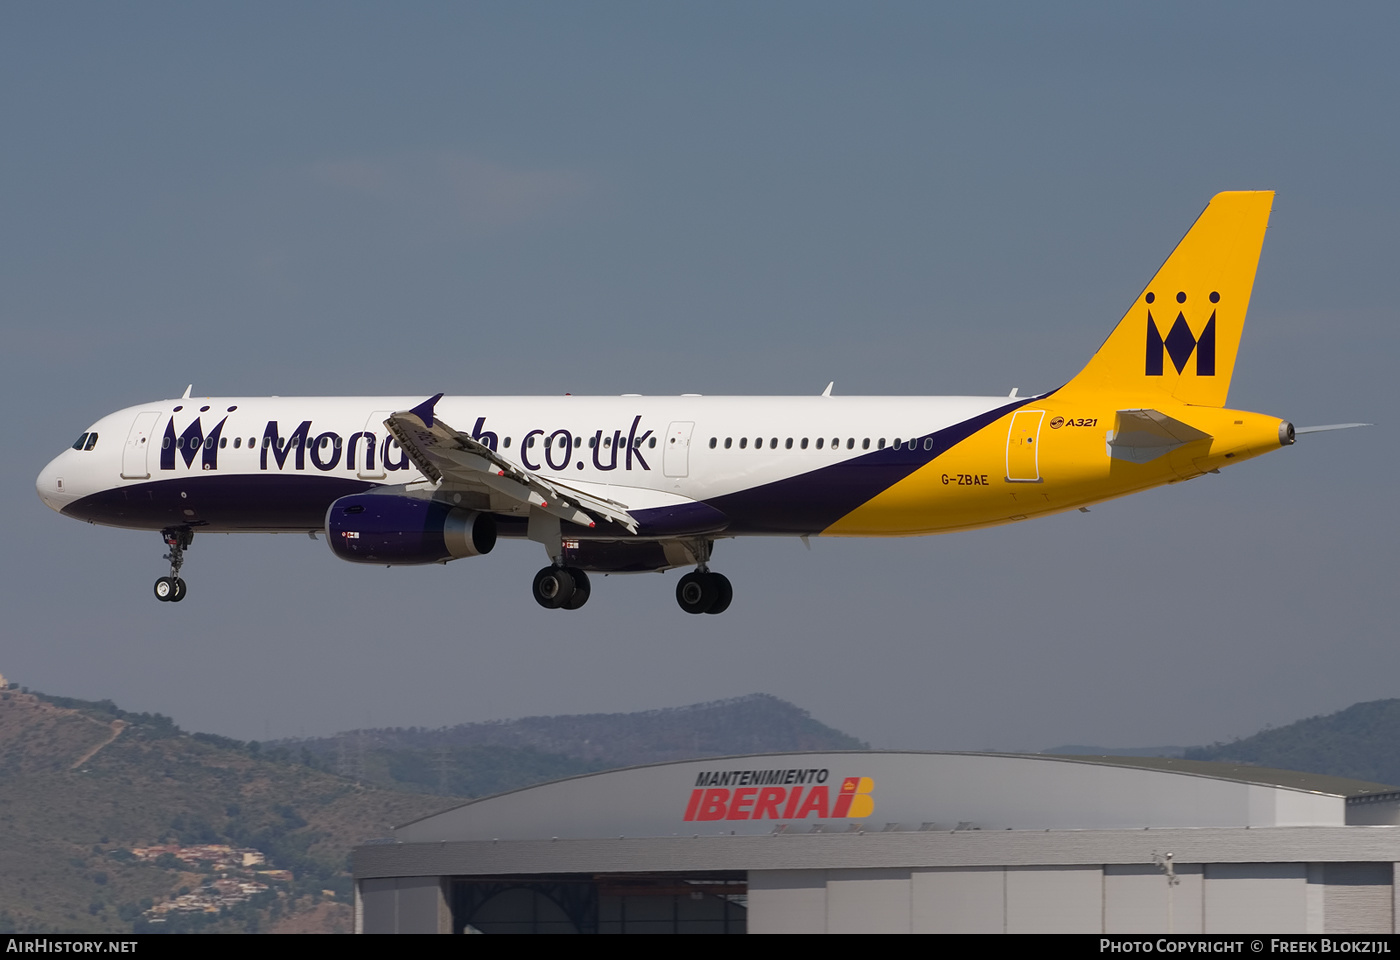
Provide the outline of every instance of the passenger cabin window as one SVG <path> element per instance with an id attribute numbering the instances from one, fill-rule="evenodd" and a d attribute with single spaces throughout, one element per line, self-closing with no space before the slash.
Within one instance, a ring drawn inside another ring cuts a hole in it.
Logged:
<path id="1" fill-rule="evenodd" d="M 235 450 L 241 448 L 242 444 L 242 437 L 236 437 L 234 443 Z"/>
<path id="2" fill-rule="evenodd" d="M 717 445 L 717 437 L 712 437 L 709 442 L 709 446 L 711 449 L 715 449 Z"/>
<path id="3" fill-rule="evenodd" d="M 785 449 L 792 449 L 794 441 L 793 438 L 787 438 L 785 441 Z"/>
<path id="4" fill-rule="evenodd" d="M 803 437 L 801 441 L 801 449 L 807 449 L 809 444 L 808 438 Z"/>
<path id="5" fill-rule="evenodd" d="M 771 438 L 770 447 L 772 449 L 776 449 L 778 445 L 779 439 L 778 437 Z"/>
<path id="6" fill-rule="evenodd" d="M 726 438 L 724 444 L 724 449 L 730 449 L 732 445 L 732 438 Z"/>
<path id="7" fill-rule="evenodd" d="M 867 451 L 870 447 L 871 442 L 870 438 L 865 438 L 862 442 L 862 449 Z"/>
<path id="8" fill-rule="evenodd" d="M 657 441 L 655 436 L 648 441 L 648 448 L 655 448 Z"/>
<path id="9" fill-rule="evenodd" d="M 748 444 L 748 437 L 741 437 L 739 443 L 740 449 L 746 449 Z"/>
<path id="10" fill-rule="evenodd" d="M 820 437 L 816 439 L 816 449 L 823 449 L 824 443 L 824 438 Z"/>
<path id="11" fill-rule="evenodd" d="M 878 449 L 884 449 L 886 445 L 886 441 L 884 437 L 878 439 Z"/>
<path id="12" fill-rule="evenodd" d="M 853 449 L 855 444 L 855 438 L 848 438 L 847 443 L 847 449 Z"/>

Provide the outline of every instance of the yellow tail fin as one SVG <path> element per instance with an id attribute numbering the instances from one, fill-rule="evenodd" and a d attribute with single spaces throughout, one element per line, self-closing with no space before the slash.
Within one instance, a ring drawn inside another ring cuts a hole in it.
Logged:
<path id="1" fill-rule="evenodd" d="M 1069 386 L 1093 390 L 1168 395 L 1183 403 L 1219 407 L 1225 405 L 1274 193 L 1270 191 L 1224 192 L 1215 196 L 1096 354 Z"/>

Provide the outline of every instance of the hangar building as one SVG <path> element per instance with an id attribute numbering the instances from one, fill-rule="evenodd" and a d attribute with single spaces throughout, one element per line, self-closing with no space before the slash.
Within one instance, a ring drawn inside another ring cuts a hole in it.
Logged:
<path id="1" fill-rule="evenodd" d="M 799 933 L 878 932 L 1280 933 L 1389 933 L 1397 929 L 1396 863 L 1400 861 L 1400 788 L 1316 775 L 1175 759 L 895 752 L 840 752 L 757 755 L 649 765 L 565 779 L 467 803 L 406 825 L 354 851 L 357 932 Z"/>

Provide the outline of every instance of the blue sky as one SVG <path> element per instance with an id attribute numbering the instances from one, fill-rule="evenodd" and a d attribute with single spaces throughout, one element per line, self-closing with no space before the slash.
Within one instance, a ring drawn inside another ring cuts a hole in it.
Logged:
<path id="1" fill-rule="evenodd" d="M 767 690 L 879 746 L 961 749 L 1205 742 L 1400 692 L 1394 617 L 1397 458 L 1388 391 L 1398 351 L 1392 292 L 1397 232 L 1397 14 L 1390 5 L 1188 4 L 350 4 L 87 4 L 8 4 L 0 10 L 0 391 L 10 411 L 0 485 L 5 550 L 0 673 L 34 687 L 172 714 L 185 727 L 247 738 L 317 734 L 359 725 L 431 725 L 530 714 L 643 709 Z M 1230 188 L 1278 190 L 1230 403 L 1307 424 L 1374 419 L 1374 429 L 1317 437 L 1215 477 L 1015 528 L 903 541 L 726 541 L 715 552 L 737 595 L 724 618 L 685 618 L 672 599 L 675 575 L 607 578 L 576 617 L 538 610 L 527 594 L 539 548 L 507 543 L 489 557 L 427 570 L 355 569 L 303 537 L 197 537 L 185 573 L 192 593 L 178 608 L 153 602 L 149 582 L 162 572 L 158 536 L 84 526 L 53 515 L 33 494 L 38 469 L 100 414 L 195 387 L 196 394 L 818 393 L 991 394 L 1052 388 L 1077 372 L 1213 193 Z"/>

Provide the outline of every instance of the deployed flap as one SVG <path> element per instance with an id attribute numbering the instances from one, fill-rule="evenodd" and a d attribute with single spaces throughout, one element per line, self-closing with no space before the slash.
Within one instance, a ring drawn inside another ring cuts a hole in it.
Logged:
<path id="1" fill-rule="evenodd" d="M 544 479 L 516 465 L 473 438 L 452 428 L 435 415 L 434 408 L 440 394 L 409 411 L 396 412 L 384 421 L 386 427 L 418 469 L 433 482 L 465 485 L 476 488 L 485 488 L 569 522 L 591 528 L 600 520 L 616 523 L 633 533 L 637 533 L 637 523 L 623 504 Z"/>
<path id="2" fill-rule="evenodd" d="M 1146 463 L 1168 453 L 1179 446 L 1196 441 L 1212 439 L 1210 435 L 1151 408 L 1117 411 L 1117 430 L 1111 433 L 1107 442 L 1107 453 L 1111 458 L 1140 463 Z"/>

